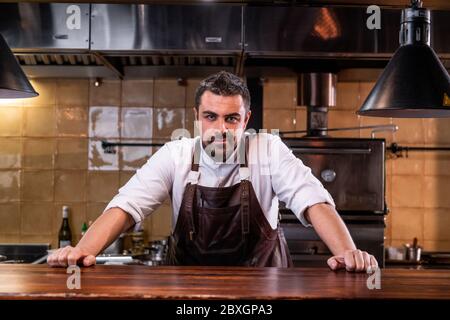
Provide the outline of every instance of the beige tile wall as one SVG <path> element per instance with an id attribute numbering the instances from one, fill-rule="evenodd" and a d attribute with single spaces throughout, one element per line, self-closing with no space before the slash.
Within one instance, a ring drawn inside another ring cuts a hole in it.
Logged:
<path id="1" fill-rule="evenodd" d="M 55 246 L 61 218 L 61 206 L 68 205 L 72 208 L 71 225 L 78 241 L 82 222 L 96 219 L 113 195 L 133 174 L 133 170 L 88 171 L 88 146 L 89 106 L 118 107 L 123 110 L 127 108 L 153 108 L 153 139 L 166 139 L 174 126 L 183 126 L 193 133 L 193 115 L 194 95 L 199 79 L 187 79 L 187 86 L 179 86 L 175 79 L 160 79 L 113 81 L 104 81 L 100 87 L 94 87 L 91 81 L 84 79 L 37 79 L 32 81 L 40 96 L 32 99 L 14 100 L 4 100 L 0 102 L 0 242 L 48 242 Z M 450 198 L 446 195 L 450 187 L 450 154 L 433 152 L 423 153 L 410 152 L 408 157 L 399 158 L 389 157 L 386 163 L 387 179 L 387 202 L 392 212 L 387 216 L 386 244 L 398 245 L 410 241 L 415 235 L 427 250 L 450 250 Z M 408 145 L 450 146 L 450 121 L 445 119 L 395 119 L 359 117 L 354 114 L 374 85 L 372 81 L 349 81 L 338 83 L 337 106 L 330 111 L 329 127 L 334 127 L 396 123 L 401 129 L 397 132 L 376 134 L 390 142 Z M 293 130 L 305 130 L 306 108 L 297 107 L 296 79 L 271 77 L 264 83 L 264 127 L 268 129 Z M 165 203 L 144 225 L 148 239 L 155 239 L 167 235 L 170 229 L 171 217 L 169 203 Z M 370 129 L 337 133 L 332 136 L 355 137 L 370 137 Z M 126 162 L 126 166 L 137 167 L 143 164 L 142 160 Z M 124 168 L 125 156 L 119 151 L 119 168 Z M 169 123 L 163 121 L 169 113 L 174 122 Z"/>
<path id="2" fill-rule="evenodd" d="M 411 241 L 416 236 L 426 250 L 450 250 L 450 198 L 448 194 L 450 187 L 450 153 L 429 152 L 425 153 L 410 152 L 407 157 L 393 157 L 389 154 L 386 163 L 386 199 L 391 212 L 387 215 L 386 245 L 399 245 Z M 377 133 L 376 137 L 385 138 L 388 144 L 395 142 L 402 145 L 413 146 L 450 146 L 450 119 L 401 119 L 360 117 L 355 114 L 375 83 L 371 80 L 366 80 L 365 75 L 358 73 L 358 79 L 345 78 L 346 82 L 337 82 L 337 106 L 329 111 L 329 127 L 350 127 L 393 123 L 399 126 L 397 133 Z M 267 78 L 264 87 L 264 128 L 278 128 L 282 131 L 294 130 L 304 130 L 306 119 L 305 107 L 297 107 L 296 86 L 296 78 Z M 371 130 L 363 130 L 333 133 L 333 137 L 371 137 Z M 370 74 L 367 78 L 373 78 Z"/>
<path id="3" fill-rule="evenodd" d="M 151 108 L 153 112 L 152 134 L 155 139 L 167 139 L 175 127 L 188 128 L 193 135 L 193 117 L 194 95 L 199 79 L 188 79 L 186 86 L 179 85 L 175 79 L 155 79 L 119 81 L 105 80 L 100 87 L 95 87 L 92 81 L 85 79 L 36 79 L 31 82 L 41 96 L 32 99 L 6 100 L 0 101 L 0 242 L 42 242 L 51 243 L 54 248 L 57 242 L 57 235 L 61 222 L 61 210 L 63 205 L 68 205 L 71 210 L 70 222 L 75 241 L 79 240 L 82 223 L 94 220 L 100 215 L 108 202 L 146 160 L 152 151 L 148 148 L 143 150 L 143 156 L 138 159 L 128 159 L 128 153 L 135 152 L 134 148 L 124 148 L 118 151 L 119 167 L 127 170 L 88 170 L 89 144 L 89 106 L 104 107 L 119 107 L 121 116 L 127 114 L 126 110 L 133 108 Z M 166 202 L 144 225 L 148 241 L 169 235 L 171 222 L 170 202 Z M 126 133 L 118 122 L 116 131 Z M 173 119 L 169 123 L 167 117 Z"/>

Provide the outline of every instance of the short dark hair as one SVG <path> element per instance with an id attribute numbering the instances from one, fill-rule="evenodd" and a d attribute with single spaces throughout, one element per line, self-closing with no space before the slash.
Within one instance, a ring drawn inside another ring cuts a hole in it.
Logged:
<path id="1" fill-rule="evenodd" d="M 205 91 L 210 91 L 216 95 L 227 96 L 241 95 L 243 99 L 245 109 L 248 111 L 250 110 L 250 94 L 248 89 L 244 81 L 239 77 L 229 72 L 221 71 L 217 73 L 209 76 L 203 80 L 201 82 L 195 93 L 195 107 L 198 111 L 200 105 L 202 96 Z"/>

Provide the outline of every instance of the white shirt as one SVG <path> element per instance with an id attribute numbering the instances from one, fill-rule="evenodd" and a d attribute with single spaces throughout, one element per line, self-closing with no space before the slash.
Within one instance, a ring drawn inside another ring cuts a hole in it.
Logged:
<path id="1" fill-rule="evenodd" d="M 318 179 L 311 174 L 311 169 L 303 164 L 281 140 L 278 136 L 262 133 L 249 135 L 249 153 L 248 157 L 250 180 L 262 209 L 270 225 L 275 229 L 278 221 L 279 199 L 289 208 L 305 226 L 311 226 L 304 217 L 305 210 L 312 205 L 325 202 L 335 207 L 334 200 Z M 151 157 L 119 191 L 106 207 L 105 211 L 113 207 L 118 207 L 132 216 L 138 226 L 170 196 L 172 205 L 173 230 L 177 220 L 186 184 L 193 179 L 190 175 L 192 157 L 195 141 L 201 137 L 195 137 L 168 142 Z M 211 187 L 227 187 L 240 182 L 239 163 L 218 163 L 205 152 L 202 147 L 199 164 L 199 185 Z"/>

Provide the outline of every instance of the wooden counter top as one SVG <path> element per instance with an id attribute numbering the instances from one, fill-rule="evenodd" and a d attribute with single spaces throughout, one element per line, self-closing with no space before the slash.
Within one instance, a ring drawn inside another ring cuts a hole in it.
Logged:
<path id="1" fill-rule="evenodd" d="M 325 268 L 295 268 L 289 269 L 267 268 L 213 267 L 158 267 L 136 266 L 110 266 L 100 265 L 89 268 L 81 268 L 81 289 L 69 290 L 66 285 L 68 275 L 65 268 L 52 268 L 45 265 L 6 265 L 0 265 L 0 299 L 96 299 L 100 298 L 127 299 L 295 299 L 450 299 L 450 270 L 422 270 L 386 269 L 381 271 L 381 289 L 368 290 L 366 283 L 368 275 L 363 273 L 357 274 L 343 271 L 335 272 Z"/>

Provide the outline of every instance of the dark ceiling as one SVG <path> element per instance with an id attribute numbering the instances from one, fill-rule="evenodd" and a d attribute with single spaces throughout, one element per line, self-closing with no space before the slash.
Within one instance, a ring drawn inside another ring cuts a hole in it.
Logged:
<path id="1" fill-rule="evenodd" d="M 159 4 L 187 4 L 210 3 L 232 3 L 241 4 L 243 3 L 263 5 L 283 4 L 287 5 L 291 4 L 306 5 L 356 5 L 361 6 L 376 5 L 388 7 L 396 7 L 396 8 L 408 6 L 410 4 L 410 0 L 230 0 L 226 1 L 216 0 L 155 0 L 94 0 L 65 0 L 64 2 L 71 3 L 69 2 L 82 3 L 114 3 Z M 450 10 L 450 0 L 424 0 L 424 7 L 433 9 Z M 37 2 L 44 3 L 57 2 L 59 1 L 39 0 L 16 1 L 18 2 Z"/>

